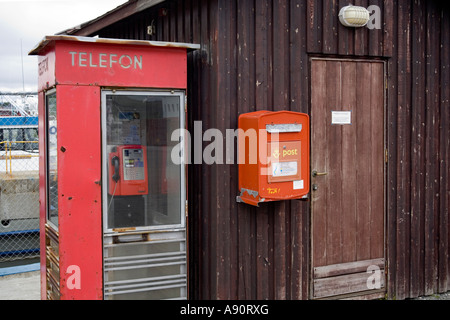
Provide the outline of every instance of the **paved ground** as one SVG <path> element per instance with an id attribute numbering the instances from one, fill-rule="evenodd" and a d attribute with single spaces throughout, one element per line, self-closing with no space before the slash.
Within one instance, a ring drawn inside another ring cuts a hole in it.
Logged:
<path id="1" fill-rule="evenodd" d="M 448 293 L 432 295 L 433 296 L 421 297 L 412 300 L 450 300 L 450 292 L 448 292 Z"/>
<path id="2" fill-rule="evenodd" d="M 11 275 L 3 276 L 0 277 L 0 300 L 40 300 L 40 271 L 33 271 L 35 272 L 30 272 Z"/>
<path id="3" fill-rule="evenodd" d="M 4 276 L 0 276 L 0 300 L 40 300 L 40 275 L 39 271 L 34 271 L 32 272 L 21 273 L 17 274 Z M 450 292 L 438 295 L 434 295 L 426 297 L 420 297 L 412 300 L 450 300 Z"/>

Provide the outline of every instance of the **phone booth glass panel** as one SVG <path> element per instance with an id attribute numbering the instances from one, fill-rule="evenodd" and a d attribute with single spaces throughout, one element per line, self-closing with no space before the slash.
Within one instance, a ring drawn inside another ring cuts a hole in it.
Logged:
<path id="1" fill-rule="evenodd" d="M 104 185 L 103 202 L 108 204 L 104 208 L 104 238 L 105 244 L 104 259 L 105 298 L 114 299 L 177 299 L 186 297 L 186 263 L 185 206 L 186 199 L 185 170 L 184 165 L 175 165 L 170 156 L 179 142 L 171 140 L 173 131 L 184 128 L 185 119 L 184 112 L 185 99 L 183 91 L 160 92 L 104 90 L 102 94 L 102 111 L 104 126 L 103 137 Z M 162 230 L 166 231 L 162 234 L 157 233 Z"/>
<path id="2" fill-rule="evenodd" d="M 47 132 L 46 138 L 48 147 L 47 150 L 47 168 L 48 174 L 47 178 L 48 192 L 48 205 L 47 220 L 52 224 L 55 229 L 58 229 L 58 185 L 57 154 L 57 112 L 56 91 L 52 89 L 46 96 L 45 100 L 46 102 L 46 122 Z"/>
<path id="3" fill-rule="evenodd" d="M 178 141 L 172 141 L 171 136 L 174 131 L 184 127 L 184 92 L 155 92 L 103 91 L 104 118 L 106 123 L 105 142 L 104 167 L 107 172 L 107 195 L 104 195 L 108 203 L 105 221 L 105 228 L 107 232 L 130 228 L 163 228 L 184 227 L 185 223 L 183 216 L 185 199 L 184 190 L 184 166 L 174 164 L 171 158 L 172 150 L 178 145 Z"/>

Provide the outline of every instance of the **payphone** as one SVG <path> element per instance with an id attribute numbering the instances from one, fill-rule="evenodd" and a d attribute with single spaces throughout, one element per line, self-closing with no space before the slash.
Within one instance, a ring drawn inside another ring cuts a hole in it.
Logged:
<path id="1" fill-rule="evenodd" d="M 110 175 L 109 192 L 112 197 L 119 196 L 136 196 L 148 194 L 148 190 L 147 151 L 146 147 L 140 146 L 132 146 L 117 146 L 115 152 L 110 153 L 109 157 L 110 161 L 110 165 L 109 169 Z"/>
<path id="2" fill-rule="evenodd" d="M 184 130 L 186 123 L 187 51 L 199 49 L 199 45 L 65 36 L 47 36 L 29 55 L 39 55 L 39 82 L 40 198 L 41 299 L 87 300 L 108 299 L 112 300 L 141 299 L 187 299 L 186 167 L 171 162 L 171 153 L 178 143 L 170 140 L 173 130 Z"/>
<path id="3" fill-rule="evenodd" d="M 109 220 L 112 221 L 116 228 L 122 228 L 140 226 L 145 225 L 144 215 L 141 213 L 145 211 L 145 202 L 143 195 L 148 195 L 148 173 L 147 168 L 148 164 L 146 147 L 134 145 L 128 146 L 117 146 L 109 156 L 109 198 L 108 202 Z"/>

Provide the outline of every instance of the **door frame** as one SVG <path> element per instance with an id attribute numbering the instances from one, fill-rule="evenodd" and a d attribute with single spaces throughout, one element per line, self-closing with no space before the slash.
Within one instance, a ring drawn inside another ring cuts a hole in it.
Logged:
<path id="1" fill-rule="evenodd" d="M 123 96 L 128 95 L 134 96 L 149 95 L 159 97 L 171 96 L 180 98 L 180 129 L 186 129 L 186 94 L 185 90 L 176 90 L 136 88 L 138 89 L 123 87 L 125 88 L 102 88 L 101 93 L 101 120 L 102 132 L 101 136 L 102 142 L 102 185 L 104 186 L 102 190 L 102 201 L 107 204 L 107 197 L 108 175 L 107 166 L 108 162 L 107 151 L 107 115 L 106 96 L 111 95 Z M 181 224 L 172 224 L 156 226 L 148 226 L 133 228 L 133 232 L 158 232 L 186 230 L 188 225 L 186 204 L 187 198 L 187 166 L 184 162 L 180 167 L 180 195 L 181 199 L 180 208 L 180 218 Z M 107 226 L 108 214 L 108 208 L 104 205 L 102 212 L 103 232 L 105 236 L 118 234 Z M 182 154 L 185 154 L 186 147 L 184 144 L 180 144 Z M 184 132 L 181 132 L 182 136 L 182 141 L 187 141 L 184 136 Z M 130 232 L 125 230 L 120 232 Z"/>
<path id="2" fill-rule="evenodd" d="M 387 239 L 388 235 L 387 231 L 388 211 L 388 183 L 389 161 L 388 157 L 389 153 L 388 136 L 388 112 L 387 108 L 388 104 L 388 63 L 387 59 L 377 57 L 369 58 L 365 58 L 342 56 L 308 55 L 309 93 L 308 104 L 309 102 L 309 114 L 312 115 L 312 65 L 314 61 L 360 62 L 377 62 L 383 64 L 383 91 L 384 95 L 383 100 L 383 135 L 384 157 L 385 159 L 383 169 L 383 206 L 384 210 L 383 221 L 383 232 L 384 244 L 383 242 L 385 266 L 384 272 L 385 276 L 385 286 L 378 290 L 374 290 L 370 292 L 364 291 L 326 298 L 317 299 L 317 300 L 326 299 L 354 298 L 367 299 L 375 299 L 384 297 L 388 290 L 388 269 L 389 265 L 387 247 Z M 311 202 L 309 210 L 309 214 L 310 224 L 309 228 L 310 232 L 309 255 L 309 287 L 308 289 L 309 299 L 314 300 L 313 253 L 313 238 L 314 222 L 313 218 L 314 204 L 311 196 Z M 312 131 L 312 120 L 311 123 L 310 150 L 311 160 L 310 164 L 311 184 L 311 193 L 313 180 L 312 177 L 313 166 L 312 168 L 312 161 L 314 155 L 312 151 L 313 136 Z"/>
<path id="3" fill-rule="evenodd" d="M 160 290 L 179 288 L 181 298 L 189 299 L 189 232 L 188 227 L 189 223 L 188 218 L 188 165 L 185 157 L 179 166 L 180 182 L 180 224 L 169 224 L 153 226 L 145 226 L 133 228 L 120 228 L 116 230 L 108 227 L 108 210 L 107 206 L 108 184 L 108 175 L 107 128 L 107 106 L 106 99 L 108 95 L 127 96 L 125 95 L 136 96 L 146 95 L 158 97 L 179 97 L 180 101 L 179 126 L 181 130 L 180 135 L 180 154 L 186 156 L 186 151 L 188 146 L 185 134 L 187 126 L 187 93 L 185 89 L 143 88 L 121 87 L 122 88 L 108 87 L 102 87 L 100 91 L 102 170 L 102 226 L 103 252 L 102 260 L 103 268 L 103 300 L 116 295 L 120 295 L 124 293 L 114 293 L 106 294 L 107 285 L 111 285 L 108 281 L 108 277 L 107 273 L 112 270 L 106 270 L 105 263 L 107 258 L 116 259 L 119 257 L 112 255 L 108 256 L 107 253 L 108 248 L 132 245 L 150 246 L 154 244 L 180 243 L 180 250 L 184 252 L 185 263 L 180 264 L 180 275 L 185 274 L 186 277 L 184 286 L 171 288 L 170 284 L 166 284 L 167 287 Z M 134 264 L 139 265 L 132 260 L 138 260 L 148 256 L 143 255 L 139 256 L 132 256 L 127 259 L 121 256 L 121 263 L 132 261 L 127 267 L 133 270 Z M 117 242 L 115 241 L 122 236 L 139 236 L 144 240 Z M 136 289 L 136 287 L 124 294 L 133 293 L 138 293 L 143 287 Z M 148 279 L 140 278 L 136 278 L 134 281 L 148 282 Z"/>

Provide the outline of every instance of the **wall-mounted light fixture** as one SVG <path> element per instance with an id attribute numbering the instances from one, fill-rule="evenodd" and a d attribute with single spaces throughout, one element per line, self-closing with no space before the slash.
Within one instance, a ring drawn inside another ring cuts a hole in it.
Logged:
<path id="1" fill-rule="evenodd" d="M 349 27 L 362 27 L 366 26 L 370 19 L 370 13 L 366 8 L 358 6 L 349 5 L 342 8 L 339 13 L 339 17 L 340 21 L 344 26 Z"/>

